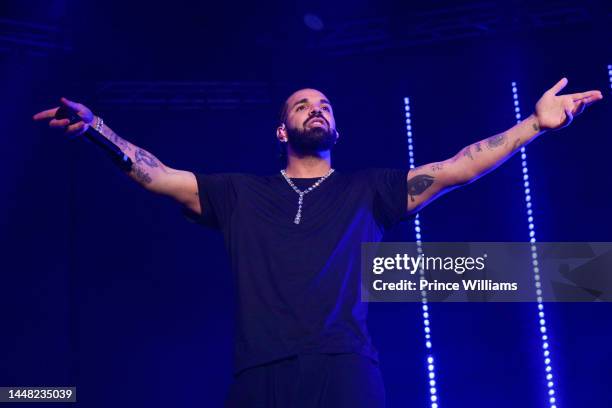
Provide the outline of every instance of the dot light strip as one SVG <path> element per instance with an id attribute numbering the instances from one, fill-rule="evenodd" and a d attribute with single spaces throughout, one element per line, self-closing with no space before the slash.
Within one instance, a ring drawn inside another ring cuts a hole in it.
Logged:
<path id="1" fill-rule="evenodd" d="M 558 408 L 556 396 L 555 385 L 553 379 L 550 349 L 550 342 L 546 324 L 542 295 L 540 273 L 539 268 L 534 219 L 533 212 L 533 206 L 529 178 L 527 156 L 525 147 L 521 147 L 521 162 L 523 178 L 524 194 L 526 207 L 529 235 L 531 245 L 532 257 L 532 267 L 536 292 L 536 297 L 538 312 L 539 331 L 541 336 L 547 392 L 549 408 Z M 511 84 L 512 88 L 513 100 L 516 123 L 521 123 L 521 114 L 518 95 L 517 83 L 513 81 Z"/>
<path id="2" fill-rule="evenodd" d="M 435 367 L 432 349 L 430 316 L 426 291 L 421 291 L 421 302 L 424 332 L 425 332 L 425 341 L 429 391 L 429 398 L 431 403 L 430 408 L 439 408 L 438 394 L 437 392 Z M 404 97 L 405 119 L 407 134 L 409 161 L 410 169 L 415 169 L 414 158 L 414 152 L 410 104 L 409 97 Z M 417 213 L 414 221 L 415 241 L 417 245 L 417 251 L 420 256 L 422 254 L 421 227 L 420 215 Z M 424 269 L 420 268 L 420 278 L 424 278 Z"/>

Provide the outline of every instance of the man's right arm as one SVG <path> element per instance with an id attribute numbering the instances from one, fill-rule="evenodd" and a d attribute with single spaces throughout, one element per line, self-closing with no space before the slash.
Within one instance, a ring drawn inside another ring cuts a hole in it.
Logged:
<path id="1" fill-rule="evenodd" d="M 132 161 L 132 168 L 128 175 L 130 177 L 148 191 L 170 197 L 197 214 L 201 213 L 198 188 L 197 182 L 195 176 L 192 172 L 174 169 L 163 164 L 159 159 L 149 152 L 133 144 L 117 135 L 112 129 L 103 123 L 100 133 L 120 148 Z"/>
<path id="2" fill-rule="evenodd" d="M 118 135 L 104 123 L 100 130 L 101 134 L 121 149 L 121 151 L 132 160 L 132 168 L 127 175 L 147 190 L 159 194 L 169 196 L 196 214 L 201 215 L 198 186 L 195 176 L 192 172 L 173 169 L 165 165 L 151 153 L 129 142 Z M 62 98 L 62 103 L 68 107 L 81 118 L 80 122 L 70 125 L 69 119 L 54 119 L 58 108 L 51 109 L 37 113 L 32 119 L 36 120 L 49 120 L 49 126 L 55 128 L 64 128 L 66 135 L 77 136 L 83 133 L 98 120 L 88 108 L 81 104 Z"/>

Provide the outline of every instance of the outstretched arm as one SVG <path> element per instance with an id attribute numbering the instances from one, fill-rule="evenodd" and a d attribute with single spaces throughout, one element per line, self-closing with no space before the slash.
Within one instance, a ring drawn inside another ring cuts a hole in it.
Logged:
<path id="1" fill-rule="evenodd" d="M 197 214 L 201 212 L 198 196 L 198 188 L 194 174 L 188 171 L 176 170 L 165 165 L 152 154 L 120 137 L 104 123 L 100 130 L 101 134 L 121 149 L 132 161 L 132 167 L 128 176 L 149 191 L 171 197 Z M 71 125 L 69 119 L 54 119 L 58 108 L 49 109 L 35 114 L 32 119 L 40 121 L 48 119 L 50 127 L 64 129 L 66 135 L 76 137 L 83 133 L 99 119 L 84 105 L 62 98 L 60 102 L 80 117 L 81 121 Z"/>
<path id="2" fill-rule="evenodd" d="M 596 90 L 568 95 L 557 95 L 567 84 L 567 79 L 563 78 L 543 95 L 537 103 L 535 109 L 535 113 L 506 131 L 475 143 L 464 148 L 450 159 L 421 166 L 410 170 L 407 175 L 408 191 L 407 209 L 409 213 L 416 212 L 433 200 L 445 193 L 463 185 L 469 184 L 496 168 L 507 160 L 518 150 L 546 131 L 560 129 L 570 124 L 574 116 L 583 112 L 586 107 L 602 98 L 602 93 Z"/>

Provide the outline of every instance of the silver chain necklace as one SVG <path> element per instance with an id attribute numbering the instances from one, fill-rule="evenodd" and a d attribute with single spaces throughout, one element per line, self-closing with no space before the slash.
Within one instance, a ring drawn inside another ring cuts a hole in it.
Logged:
<path id="1" fill-rule="evenodd" d="M 331 175 L 334 171 L 333 168 L 328 171 L 328 173 L 320 178 L 311 186 L 303 191 L 297 188 L 291 179 L 286 174 L 285 170 L 280 171 L 282 175 L 286 181 L 295 192 L 299 195 L 298 204 L 298 209 L 294 221 L 295 224 L 299 224 L 301 219 L 301 214 L 303 202 L 304 195 L 305 195 L 313 190 L 317 187 Z"/>

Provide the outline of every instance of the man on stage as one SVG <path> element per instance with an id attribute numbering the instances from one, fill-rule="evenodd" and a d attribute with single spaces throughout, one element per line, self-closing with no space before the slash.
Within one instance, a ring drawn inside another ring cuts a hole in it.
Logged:
<path id="1" fill-rule="evenodd" d="M 378 364 L 378 354 L 371 342 L 366 325 L 367 303 L 360 302 L 360 243 L 380 240 L 385 230 L 414 214 L 432 200 L 457 187 L 470 183 L 500 165 L 522 147 L 547 131 L 565 127 L 589 105 L 603 98 L 599 90 L 567 95 L 557 95 L 568 82 L 565 77 L 542 96 L 531 116 L 504 132 L 467 146 L 450 159 L 411 169 L 369 169 L 347 174 L 332 167 L 331 152 L 339 137 L 331 104 L 324 94 L 314 89 L 300 89 L 286 100 L 276 135 L 286 152 L 287 164 L 277 175 L 265 176 L 233 173 L 215 174 L 197 174 L 168 167 L 150 153 L 120 137 L 85 106 L 62 98 L 62 104 L 76 114 L 79 120 L 71 124 L 68 119 L 55 119 L 58 107 L 35 114 L 34 120 L 48 120 L 51 127 L 63 129 L 70 135 L 79 135 L 92 127 L 115 145 L 133 161 L 128 175 L 148 191 L 172 197 L 185 208 L 185 214 L 192 220 L 220 231 L 223 235 L 237 285 L 235 357 L 235 378 L 227 399 L 227 407 L 384 407 L 385 392 Z"/>

